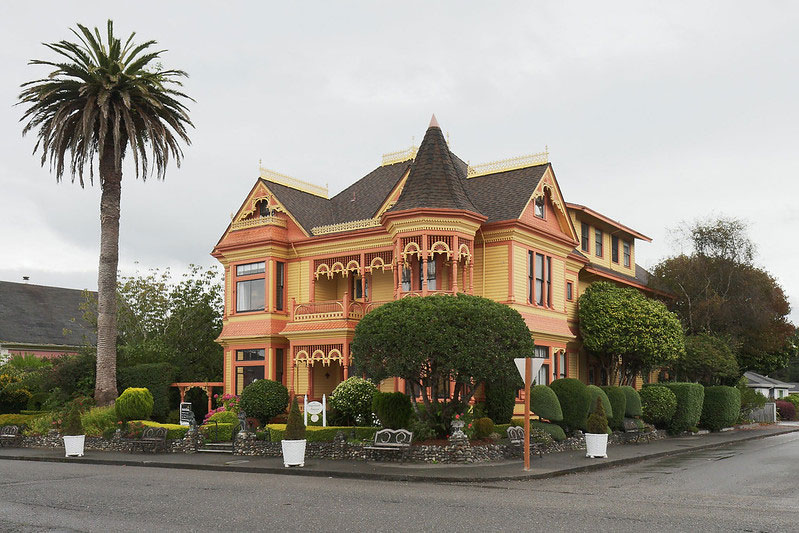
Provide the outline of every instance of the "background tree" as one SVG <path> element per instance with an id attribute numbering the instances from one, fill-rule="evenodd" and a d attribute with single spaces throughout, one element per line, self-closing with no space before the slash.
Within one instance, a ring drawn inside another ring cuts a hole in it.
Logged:
<path id="1" fill-rule="evenodd" d="M 694 223 L 678 231 L 690 251 L 664 260 L 654 268 L 651 285 L 674 293 L 678 297 L 669 304 L 670 309 L 678 314 L 689 335 L 706 333 L 727 339 L 736 357 L 741 371 L 752 370 L 766 374 L 785 366 L 790 356 L 789 339 L 795 328 L 787 319 L 791 309 L 782 289 L 773 277 L 753 264 L 755 247 L 746 234 L 747 225 L 739 220 L 721 217 Z"/>
<path id="2" fill-rule="evenodd" d="M 101 226 L 100 255 L 98 274 L 98 325 L 95 399 L 98 405 L 109 405 L 116 397 L 116 297 L 122 164 L 128 149 L 133 155 L 135 175 L 144 179 L 154 171 L 158 180 L 164 177 L 171 156 L 179 166 L 183 153 L 178 141 L 190 142 L 186 128 L 192 125 L 185 106 L 180 100 L 188 97 L 174 88 L 182 86 L 179 79 L 188 75 L 180 70 L 163 70 L 159 63 L 163 50 L 153 51 L 154 40 L 138 44 L 133 42 L 134 33 L 123 43 L 113 34 L 113 22 L 108 20 L 105 41 L 96 27 L 93 32 L 83 25 L 77 24 L 78 31 L 71 30 L 80 42 L 61 41 L 44 45 L 60 56 L 59 61 L 32 60 L 30 64 L 54 67 L 48 77 L 23 84 L 18 103 L 28 105 L 21 120 L 27 121 L 22 134 L 37 130 L 37 141 L 33 152 L 41 151 L 41 165 L 48 161 L 59 182 L 68 166 L 73 183 L 77 177 L 83 188 L 85 166 L 89 165 L 89 181 L 93 184 L 95 157 L 97 157 L 101 190 L 100 216 Z"/>
<path id="3" fill-rule="evenodd" d="M 590 285 L 579 299 L 578 311 L 581 334 L 585 348 L 597 358 L 609 377 L 610 383 L 632 384 L 637 376 L 656 368 L 667 365 L 683 352 L 683 332 L 678 317 L 667 310 L 663 303 L 646 297 L 635 289 L 619 287 L 608 282 L 597 282 Z"/>
<path id="4" fill-rule="evenodd" d="M 698 334 L 685 337 L 685 352 L 676 359 L 672 366 L 672 371 L 677 381 L 687 381 L 698 382 L 706 386 L 717 385 L 735 385 L 741 374 L 734 354 L 725 340 L 708 334 Z"/>
<path id="5" fill-rule="evenodd" d="M 791 382 L 799 382 L 799 328 L 796 328 L 792 336 L 789 337 L 786 343 L 785 350 L 785 356 L 789 363 L 782 369 L 774 373 L 773 376 L 778 379 Z"/>
<path id="6" fill-rule="evenodd" d="M 493 382 L 513 380 L 518 374 L 512 359 L 533 355 L 533 342 L 529 330 L 519 313 L 507 306 L 481 297 L 460 294 L 456 296 L 437 296 L 410 298 L 388 303 L 367 314 L 357 325 L 352 346 L 353 363 L 369 377 L 377 381 L 394 376 L 403 378 L 421 394 L 424 405 L 424 415 L 441 435 L 445 434 L 454 415 L 464 411 L 480 383 L 490 378 Z M 455 384 L 450 395 L 450 381 Z"/>

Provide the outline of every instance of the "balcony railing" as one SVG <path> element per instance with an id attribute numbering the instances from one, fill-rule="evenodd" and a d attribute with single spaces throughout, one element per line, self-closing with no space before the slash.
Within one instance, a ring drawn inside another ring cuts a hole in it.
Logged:
<path id="1" fill-rule="evenodd" d="M 295 322 L 302 322 L 332 320 L 361 320 L 367 313 L 388 302 L 386 301 L 372 301 L 366 302 L 349 300 L 349 297 L 342 300 L 319 301 L 293 304 L 292 319 Z"/>

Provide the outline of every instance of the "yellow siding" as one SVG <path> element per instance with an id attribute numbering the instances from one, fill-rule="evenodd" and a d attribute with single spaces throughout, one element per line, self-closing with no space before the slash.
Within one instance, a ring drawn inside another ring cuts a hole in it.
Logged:
<path id="1" fill-rule="evenodd" d="M 588 372 L 587 355 L 584 353 L 580 353 L 579 358 L 579 379 L 584 383 L 588 383 Z"/>
<path id="2" fill-rule="evenodd" d="M 305 302 L 309 301 L 309 286 L 310 264 L 308 261 L 303 261 L 299 262 L 290 262 L 287 266 L 287 290 L 289 301 L 292 297 L 298 302 Z"/>
<path id="3" fill-rule="evenodd" d="M 308 390 L 308 368 L 306 363 L 298 363 L 294 369 L 295 375 L 295 393 L 302 395 L 307 394 Z"/>
<path id="4" fill-rule="evenodd" d="M 474 259 L 475 263 L 473 276 L 474 292 L 475 295 L 485 296 L 483 292 L 483 286 L 482 279 L 484 268 L 483 246 L 480 244 L 475 246 L 474 255 Z"/>
<path id="5" fill-rule="evenodd" d="M 371 293 L 370 296 L 373 301 L 384 301 L 393 300 L 394 282 L 394 272 L 389 270 L 390 271 L 373 271 L 372 276 L 372 286 L 370 289 Z"/>
<path id="6" fill-rule="evenodd" d="M 332 364 L 328 367 L 317 363 L 312 367 L 313 375 L 313 387 L 314 397 L 319 398 L 324 394 L 329 397 L 333 390 L 340 380 L 340 368 L 338 364 Z M 325 377 L 326 373 L 329 377 Z"/>
<path id="7" fill-rule="evenodd" d="M 639 390 L 642 388 L 643 382 L 642 378 L 639 376 L 635 378 L 634 388 L 638 390 Z"/>
<path id="8" fill-rule="evenodd" d="M 552 305 L 555 310 L 560 310 L 564 308 L 565 296 L 565 283 L 564 279 L 565 273 L 565 268 L 564 261 L 558 258 L 553 258 L 552 263 Z"/>
<path id="9" fill-rule="evenodd" d="M 232 350 L 225 350 L 224 355 L 224 369 L 225 367 L 224 375 L 226 376 L 225 385 L 225 389 L 226 393 L 232 394 L 236 393 L 233 387 L 232 354 Z"/>
<path id="10" fill-rule="evenodd" d="M 315 279 L 314 290 L 314 297 L 315 301 L 321 301 L 334 300 L 336 299 L 337 283 L 337 279 L 329 279 L 325 276 L 323 276 L 316 280 Z"/>
<path id="11" fill-rule="evenodd" d="M 394 377 L 388 378 L 381 381 L 378 388 L 381 392 L 395 392 L 394 381 Z"/>
<path id="12" fill-rule="evenodd" d="M 567 378 L 577 378 L 579 379 L 581 367 L 579 363 L 579 353 L 575 352 L 568 353 L 569 360 L 568 361 Z"/>
<path id="13" fill-rule="evenodd" d="M 487 247 L 485 251 L 486 259 L 484 263 L 485 273 L 485 286 L 483 296 L 496 300 L 505 301 L 508 299 L 508 250 L 507 246 L 494 246 Z"/>
<path id="14" fill-rule="evenodd" d="M 528 250 L 519 246 L 513 246 L 513 261 L 514 265 L 513 274 L 513 289 L 515 301 L 520 303 L 527 302 L 528 292 L 528 279 L 527 275 L 528 269 Z"/>

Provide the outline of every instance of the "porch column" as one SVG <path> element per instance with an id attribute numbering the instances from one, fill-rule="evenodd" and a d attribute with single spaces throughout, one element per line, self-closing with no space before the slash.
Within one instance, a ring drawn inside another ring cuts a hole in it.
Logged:
<path id="1" fill-rule="evenodd" d="M 213 387 L 209 385 L 208 385 L 204 387 L 208 398 L 208 412 L 209 412 L 213 409 L 212 404 L 212 391 Z"/>
<path id="2" fill-rule="evenodd" d="M 452 266 L 452 290 L 454 294 L 458 293 L 458 265 L 457 261 L 453 257 Z"/>
<path id="3" fill-rule="evenodd" d="M 401 281 L 401 270 L 403 267 L 403 260 L 399 250 L 399 241 L 396 241 L 394 249 L 394 262 L 393 260 L 394 268 L 394 299 L 397 300 L 400 298 Z"/>
<path id="4" fill-rule="evenodd" d="M 180 397 L 180 399 L 181 403 L 185 402 L 186 387 L 179 387 Z"/>
<path id="5" fill-rule="evenodd" d="M 360 278 L 361 287 L 362 301 L 366 302 L 366 282 L 365 259 L 365 253 L 361 253 L 360 260 L 360 274 L 361 280 Z"/>
<path id="6" fill-rule="evenodd" d="M 467 265 L 465 261 L 464 261 L 461 268 L 461 272 L 462 276 L 461 279 L 463 284 L 463 288 L 465 292 L 470 292 L 468 288 L 467 267 Z"/>
<path id="7" fill-rule="evenodd" d="M 295 356 L 294 351 L 294 343 L 290 341 L 288 358 L 289 362 L 289 381 L 288 379 L 289 387 L 289 392 L 290 398 L 293 398 L 295 394 L 295 390 L 294 367 L 295 366 L 294 361 Z"/>
<path id="8" fill-rule="evenodd" d="M 474 279 L 474 257 L 472 253 L 472 258 L 469 264 L 469 288 L 470 294 L 474 294 L 473 277 Z"/>
<path id="9" fill-rule="evenodd" d="M 428 256 L 428 238 L 427 234 L 422 234 L 422 257 L 421 266 L 422 274 L 421 279 L 422 283 L 422 287 L 420 287 L 423 296 L 426 296 L 428 293 L 427 272 Z"/>
<path id="10" fill-rule="evenodd" d="M 343 344 L 342 355 L 343 361 L 342 359 L 343 374 L 344 380 L 348 379 L 349 375 L 349 366 L 350 360 L 349 347 L 349 343 L 346 337 Z"/>
<path id="11" fill-rule="evenodd" d="M 315 286 L 316 276 L 315 272 L 313 268 L 313 262 L 311 265 L 311 270 L 309 284 L 309 300 L 313 303 L 315 300 Z"/>

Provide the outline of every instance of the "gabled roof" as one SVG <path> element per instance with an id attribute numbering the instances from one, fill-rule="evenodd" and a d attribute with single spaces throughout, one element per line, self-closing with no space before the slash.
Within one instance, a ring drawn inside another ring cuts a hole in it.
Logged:
<path id="1" fill-rule="evenodd" d="M 83 320 L 83 313 L 78 306 L 85 301 L 83 291 L 79 290 L 11 282 L 0 281 L 0 342 L 37 345 L 80 346 L 86 343 L 95 344 L 96 335 L 92 327 Z"/>
<path id="2" fill-rule="evenodd" d="M 421 208 L 434 208 L 461 210 L 480 213 L 467 194 L 463 179 L 459 177 L 449 149 L 434 115 L 419 148 L 402 192 L 397 202 L 389 211 L 393 212 Z"/>
<path id="3" fill-rule="evenodd" d="M 620 230 L 636 238 L 643 240 L 647 242 L 652 242 L 651 238 L 600 213 L 586 206 L 579 204 L 566 202 L 567 208 L 571 210 L 584 212 L 590 216 Z"/>
<path id="4" fill-rule="evenodd" d="M 547 164 L 500 172 L 472 178 L 465 180 L 467 193 L 481 213 L 487 216 L 487 223 L 499 221 L 516 219 L 520 217 L 529 200 L 531 195 L 549 167 L 548 162 Z"/>
<path id="5" fill-rule="evenodd" d="M 743 376 L 747 379 L 747 385 L 751 387 L 772 388 L 780 388 L 789 389 L 791 388 L 791 384 L 750 371 L 746 371 Z"/>

